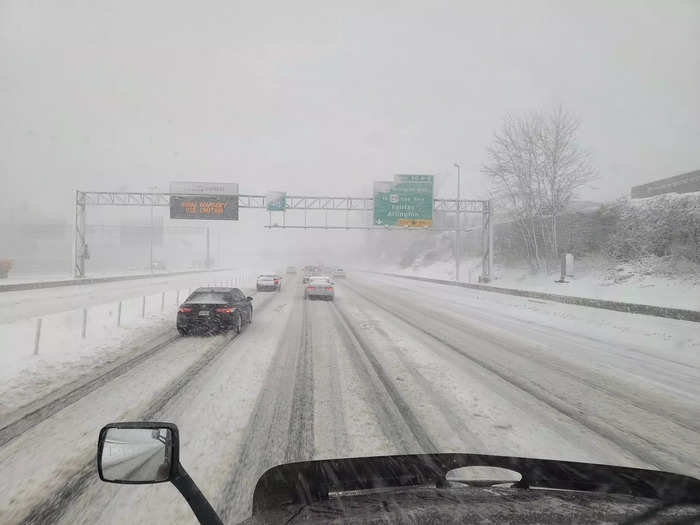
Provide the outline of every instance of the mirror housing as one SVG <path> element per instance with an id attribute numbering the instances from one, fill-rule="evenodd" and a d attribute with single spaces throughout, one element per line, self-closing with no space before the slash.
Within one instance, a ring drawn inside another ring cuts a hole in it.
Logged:
<path id="1" fill-rule="evenodd" d="M 201 491 L 190 477 L 179 461 L 179 433 L 176 424 L 160 422 L 124 422 L 108 424 L 100 430 L 98 442 L 97 465 L 100 479 L 107 482 L 126 484 L 146 484 L 170 482 L 174 485 L 186 500 L 199 522 L 206 525 L 223 525 L 221 519 Z"/>
<path id="2" fill-rule="evenodd" d="M 176 425 L 162 422 L 126 422 L 122 423 L 111 423 L 102 428 L 99 435 L 97 461 L 99 478 L 105 482 L 128 484 L 148 484 L 172 481 L 177 476 L 179 461 L 179 433 Z"/>
<path id="3" fill-rule="evenodd" d="M 245 300 L 249 301 L 253 301 L 253 297 L 249 296 L 245 298 L 247 299 Z"/>

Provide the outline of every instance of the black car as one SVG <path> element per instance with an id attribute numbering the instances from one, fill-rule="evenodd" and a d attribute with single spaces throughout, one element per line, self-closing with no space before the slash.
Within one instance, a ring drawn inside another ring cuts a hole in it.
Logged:
<path id="1" fill-rule="evenodd" d="M 208 287 L 196 289 L 179 307 L 177 317 L 177 329 L 181 335 L 197 332 L 212 333 L 229 329 L 233 329 L 239 334 L 243 324 L 252 322 L 252 297 L 246 297 L 240 289 L 236 288 Z"/>

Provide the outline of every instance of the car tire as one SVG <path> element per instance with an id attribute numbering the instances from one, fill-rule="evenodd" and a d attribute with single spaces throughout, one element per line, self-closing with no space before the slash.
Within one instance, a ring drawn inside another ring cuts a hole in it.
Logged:
<path id="1" fill-rule="evenodd" d="M 237 314 L 234 319 L 232 328 L 236 334 L 240 334 L 242 330 L 242 316 L 239 314 Z"/>
<path id="2" fill-rule="evenodd" d="M 188 330 L 186 328 L 182 328 L 178 327 L 177 329 L 179 333 L 181 336 L 185 336 L 188 334 Z"/>
<path id="3" fill-rule="evenodd" d="M 253 311 L 252 306 L 249 310 L 248 320 L 248 324 L 252 324 L 253 316 Z"/>

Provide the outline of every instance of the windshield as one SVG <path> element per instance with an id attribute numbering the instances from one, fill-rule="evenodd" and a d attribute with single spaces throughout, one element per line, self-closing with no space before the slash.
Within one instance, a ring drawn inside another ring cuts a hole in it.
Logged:
<path id="1" fill-rule="evenodd" d="M 265 471 L 279 464 L 309 460 L 439 452 L 527 457 L 648 468 L 700 478 L 700 0 L 671 1 L 269 2 L 125 2 L 1 0 L 0 5 L 0 507 L 0 523 L 189 523 L 191 518 L 170 487 L 127 487 L 102 483 L 95 469 L 96 440 L 102 424 L 127 421 L 173 422 L 181 430 L 181 462 L 228 524 L 251 517 L 255 484 Z"/>
<path id="2" fill-rule="evenodd" d="M 223 304 L 227 303 L 230 296 L 230 293 L 218 292 L 200 292 L 192 294 L 187 300 L 186 303 L 205 303 L 214 304 L 218 303 Z"/>

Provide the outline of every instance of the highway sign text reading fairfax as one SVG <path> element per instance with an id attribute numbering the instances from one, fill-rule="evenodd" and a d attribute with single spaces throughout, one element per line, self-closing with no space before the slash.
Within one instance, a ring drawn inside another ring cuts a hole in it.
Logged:
<path id="1" fill-rule="evenodd" d="M 374 182 L 374 211 L 373 224 L 380 226 L 432 227 L 433 222 L 433 175 L 395 175 L 394 181 L 388 181 Z"/>

